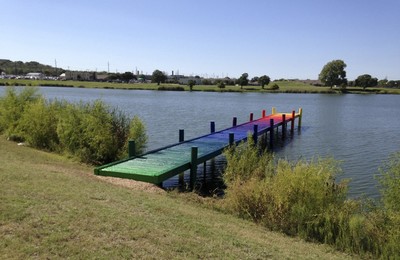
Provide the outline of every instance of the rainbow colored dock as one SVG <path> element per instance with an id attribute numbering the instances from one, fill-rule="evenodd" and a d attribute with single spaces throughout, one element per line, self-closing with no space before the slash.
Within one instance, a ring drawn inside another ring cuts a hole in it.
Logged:
<path id="1" fill-rule="evenodd" d="M 291 123 L 291 129 L 292 134 L 294 130 L 295 119 L 298 118 L 298 126 L 301 127 L 302 109 L 300 108 L 298 114 L 294 111 L 291 113 L 277 113 L 273 107 L 271 115 L 266 115 L 265 110 L 262 111 L 262 117 L 253 121 L 253 113 L 250 114 L 250 121 L 246 123 L 238 125 L 236 118 L 233 118 L 233 126 L 223 130 L 215 132 L 215 123 L 211 122 L 211 133 L 191 140 L 183 141 L 183 130 L 180 130 L 180 142 L 175 144 L 151 151 L 139 156 L 133 156 L 127 159 L 115 162 L 98 167 L 94 171 L 95 175 L 109 176 L 132 179 L 156 184 L 160 184 L 164 181 L 187 170 L 191 170 L 191 186 L 195 183 L 196 177 L 197 165 L 205 162 L 221 154 L 226 147 L 233 144 L 237 144 L 242 141 L 247 141 L 249 131 L 256 142 L 258 137 L 269 132 L 270 141 L 270 145 L 273 145 L 274 131 L 275 128 L 282 127 L 283 138 L 287 130 L 287 124 Z"/>

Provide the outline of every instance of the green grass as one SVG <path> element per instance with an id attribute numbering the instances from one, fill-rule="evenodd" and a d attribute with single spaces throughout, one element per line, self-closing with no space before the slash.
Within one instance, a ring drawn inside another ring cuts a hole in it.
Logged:
<path id="1" fill-rule="evenodd" d="M 286 237 L 278 233 L 270 232 L 250 222 L 213 210 L 212 203 L 193 194 L 154 193 L 118 186 L 102 180 L 92 174 L 92 168 L 72 161 L 63 157 L 21 146 L 4 140 L 4 136 L 0 136 L 0 254 L 2 259 L 51 258 L 75 258 L 83 259 L 90 258 L 109 259 L 124 258 L 165 259 L 169 258 L 188 259 L 196 258 L 211 259 L 233 258 L 238 259 L 282 259 L 344 259 L 350 256 L 334 251 L 331 247 L 309 243 L 293 238 Z"/>
<path id="2" fill-rule="evenodd" d="M 240 86 L 227 86 L 221 90 L 215 85 L 197 85 L 193 87 L 193 91 L 208 91 L 217 92 L 221 91 L 226 92 L 254 92 L 277 93 L 328 93 L 330 94 L 341 93 L 340 89 L 332 89 L 328 87 L 318 87 L 296 81 L 274 81 L 263 89 L 259 86 L 246 86 L 241 89 Z M 0 79 L 0 85 L 10 84 L 12 85 L 17 84 L 25 86 L 57 86 L 70 87 L 93 88 L 118 89 L 156 90 L 158 89 L 159 85 L 151 83 L 149 84 L 139 83 L 137 84 L 125 83 L 96 82 L 76 81 L 59 81 L 37 80 L 7 79 Z M 356 87 L 347 87 L 347 93 L 368 94 L 368 93 L 381 94 L 400 94 L 400 89 L 382 88 L 367 88 L 366 90 Z M 184 86 L 185 91 L 189 91 L 189 86 L 174 84 L 161 84 L 160 86 L 171 87 Z M 275 83 L 279 85 L 279 90 L 271 90 L 267 89 Z"/>

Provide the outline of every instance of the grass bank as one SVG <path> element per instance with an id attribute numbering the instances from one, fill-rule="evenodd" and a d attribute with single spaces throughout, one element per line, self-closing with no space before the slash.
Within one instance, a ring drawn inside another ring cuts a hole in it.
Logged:
<path id="1" fill-rule="evenodd" d="M 9 79 L 0 79 L 0 85 L 36 86 L 53 86 L 66 87 L 89 88 L 118 89 L 147 90 L 158 90 L 161 86 L 161 89 L 166 90 L 170 89 L 175 90 L 183 88 L 186 91 L 190 91 L 189 86 L 174 84 L 161 84 L 159 87 L 157 84 L 131 83 L 94 82 L 78 81 L 59 81 L 37 80 Z M 259 86 L 246 86 L 241 89 L 240 86 L 227 86 L 223 89 L 219 89 L 216 85 L 198 85 L 193 87 L 193 91 L 224 92 L 249 92 L 272 93 L 310 93 L 333 94 L 338 94 L 342 93 L 340 89 L 332 89 L 328 87 L 319 87 L 296 81 L 274 81 L 263 89 Z M 354 87 L 347 88 L 346 93 L 361 94 L 400 94 L 400 89 L 382 88 L 369 88 L 365 89 Z M 279 87 L 278 91 L 269 89 L 273 84 L 277 84 Z"/>
<path id="2" fill-rule="evenodd" d="M 92 168 L 72 161 L 61 156 L 39 151 L 4 140 L 4 136 L 0 136 L 0 253 L 4 259 L 47 258 L 95 258 L 104 259 L 127 258 L 155 258 L 159 259 L 174 258 L 182 259 L 191 258 L 279 259 L 284 258 L 299 259 L 347 259 L 347 255 L 334 251 L 331 247 L 309 243 L 273 232 L 269 232 L 259 226 L 247 221 L 213 210 L 209 203 L 199 199 L 189 199 L 191 194 L 181 195 L 159 192 L 151 192 L 119 186 L 105 181 L 92 174 Z"/>

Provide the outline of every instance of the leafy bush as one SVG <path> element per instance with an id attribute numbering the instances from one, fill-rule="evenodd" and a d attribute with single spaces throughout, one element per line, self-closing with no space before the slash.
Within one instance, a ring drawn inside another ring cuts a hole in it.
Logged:
<path id="1" fill-rule="evenodd" d="M 57 102 L 49 103 L 44 98 L 40 98 L 34 102 L 29 103 L 21 117 L 19 121 L 16 130 L 19 136 L 25 141 L 29 143 L 32 147 L 54 151 L 58 149 L 59 140 L 56 131 L 57 127 L 58 115 L 58 111 L 59 111 Z"/>
<path id="2" fill-rule="evenodd" d="M 400 153 L 393 157 L 380 178 L 383 189 L 382 194 L 383 203 L 380 207 L 369 201 L 353 200 L 347 199 L 347 181 L 336 182 L 335 178 L 340 172 L 337 162 L 331 159 L 320 159 L 309 162 L 303 161 L 292 163 L 285 160 L 274 161 L 273 156 L 260 152 L 249 137 L 249 143 L 228 149 L 225 153 L 227 160 L 227 166 L 223 177 L 227 186 L 225 204 L 228 210 L 244 218 L 248 218 L 273 230 L 280 231 L 290 235 L 296 235 L 309 240 L 331 244 L 342 250 L 363 254 L 370 254 L 388 259 L 400 257 L 400 208 L 399 203 L 400 195 Z"/>
<path id="3" fill-rule="evenodd" d="M 158 87 L 158 90 L 161 91 L 183 91 L 185 90 L 184 87 L 178 86 L 162 86 Z"/>
<path id="4" fill-rule="evenodd" d="M 0 98 L 0 133 L 4 133 L 12 139 L 21 139 L 17 133 L 17 128 L 19 121 L 23 114 L 26 110 L 29 105 L 37 101 L 41 97 L 37 92 L 37 88 L 24 88 L 18 92 L 15 88 L 8 87 L 4 96 Z"/>
<path id="5" fill-rule="evenodd" d="M 275 83 L 268 89 L 273 90 L 279 90 L 279 85 Z"/>
<path id="6" fill-rule="evenodd" d="M 128 141 L 130 140 L 134 140 L 135 142 L 135 149 L 136 149 L 135 153 L 137 154 L 141 154 L 144 152 L 148 138 L 146 134 L 146 128 L 144 124 L 139 118 L 140 117 L 134 116 L 129 125 L 129 135 L 127 139 Z M 128 149 L 128 144 L 126 141 L 124 151 L 126 152 Z"/>
<path id="7" fill-rule="evenodd" d="M 10 139 L 27 142 L 30 146 L 51 151 L 66 153 L 79 158 L 83 163 L 102 164 L 121 159 L 126 153 L 128 138 L 132 138 L 136 140 L 139 151 L 144 150 L 147 139 L 145 127 L 139 118 L 130 119 L 123 113 L 106 105 L 100 100 L 89 103 L 72 104 L 65 101 L 47 101 L 36 93 L 36 89 L 26 88 L 18 93 L 13 89 L 8 89 L 5 97 L 0 99 L 0 131 L 5 133 Z"/>

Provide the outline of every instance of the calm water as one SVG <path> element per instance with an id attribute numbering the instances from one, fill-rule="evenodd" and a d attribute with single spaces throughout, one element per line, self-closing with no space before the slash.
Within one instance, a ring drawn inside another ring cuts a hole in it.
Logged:
<path id="1" fill-rule="evenodd" d="M 303 127 L 301 133 L 296 135 L 292 140 L 287 141 L 284 148 L 277 150 L 277 156 L 292 159 L 332 156 L 340 162 L 344 173 L 341 178 L 351 178 L 350 196 L 359 196 L 364 193 L 375 198 L 378 194 L 374 175 L 378 173 L 378 169 L 390 154 L 400 150 L 400 140 L 399 136 L 400 122 L 400 96 L 394 95 L 359 95 L 283 94 L 239 93 L 177 92 L 145 91 L 41 87 L 40 91 L 49 99 L 60 98 L 75 102 L 101 99 L 110 105 L 115 106 L 132 116 L 137 114 L 145 123 L 148 130 L 149 140 L 148 149 L 155 149 L 178 141 L 178 129 L 185 129 L 185 139 L 207 134 L 209 130 L 209 121 L 215 121 L 217 130 L 229 127 L 232 122 L 232 117 L 236 116 L 239 123 L 247 121 L 252 111 L 257 119 L 263 109 L 267 109 L 267 115 L 274 105 L 278 111 L 287 112 L 303 107 Z M 1 95 L 5 88 L 0 88 Z"/>

